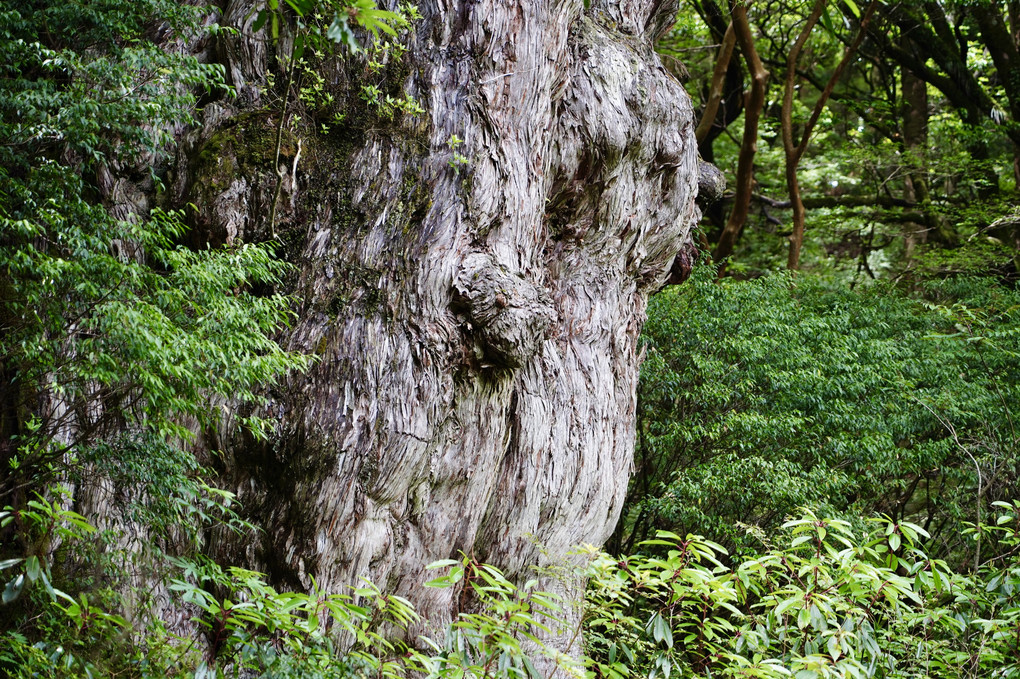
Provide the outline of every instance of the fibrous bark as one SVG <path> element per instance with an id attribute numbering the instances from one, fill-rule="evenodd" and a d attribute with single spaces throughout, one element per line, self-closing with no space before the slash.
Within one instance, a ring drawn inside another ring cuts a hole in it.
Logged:
<path id="1" fill-rule="evenodd" d="M 280 434 L 268 445 L 210 432 L 208 447 L 222 449 L 223 480 L 233 485 L 265 536 L 242 542 L 224 536 L 213 549 L 267 569 L 279 579 L 336 590 L 363 577 L 411 597 L 434 623 L 448 618 L 458 607 L 457 591 L 419 588 L 425 563 L 465 552 L 515 573 L 562 558 L 578 543 L 602 544 L 616 524 L 631 467 L 639 334 L 648 295 L 661 286 L 697 219 L 698 162 L 690 100 L 652 50 L 652 40 L 673 22 L 676 3 L 651 0 L 572 2 L 423 1 L 409 52 L 388 68 L 390 88 L 417 97 L 427 114 L 386 119 L 357 99 L 360 62 L 349 56 L 322 67 L 330 88 L 347 102 L 346 119 L 327 133 L 299 125 L 284 135 L 277 168 L 270 139 L 279 115 L 260 88 L 274 65 L 251 30 L 252 0 L 231 0 L 224 16 L 239 32 L 222 36 L 220 49 L 240 98 L 206 107 L 206 125 L 185 141 L 176 191 L 181 203 L 201 197 L 194 223 L 209 240 L 266 238 L 278 171 L 285 175 L 275 228 L 297 268 L 292 288 L 300 301 L 298 320 L 285 339 L 290 347 L 318 355 L 316 367 L 273 398 Z M 461 138 L 466 164 L 454 159 L 450 138 Z"/>

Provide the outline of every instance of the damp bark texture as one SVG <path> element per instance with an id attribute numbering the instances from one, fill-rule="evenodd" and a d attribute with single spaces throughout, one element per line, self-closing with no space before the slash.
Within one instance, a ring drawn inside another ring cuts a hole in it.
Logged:
<path id="1" fill-rule="evenodd" d="M 458 610 L 457 591 L 420 588 L 426 563 L 465 552 L 519 576 L 535 565 L 559 561 L 577 544 L 602 545 L 616 524 L 631 468 L 640 332 L 648 295 L 662 286 L 680 252 L 690 268 L 690 230 L 697 220 L 698 160 L 690 99 L 653 51 L 653 41 L 675 19 L 675 1 L 583 2 L 428 0 L 403 56 L 385 66 L 386 88 L 418 99 L 426 114 L 388 118 L 358 97 L 365 64 L 351 55 L 323 64 L 320 73 L 346 116 L 324 132 L 308 109 L 286 122 L 278 168 L 284 176 L 276 229 L 294 269 L 297 320 L 284 339 L 291 349 L 316 354 L 318 364 L 272 397 L 280 431 L 268 445 L 214 431 L 205 436 L 224 476 L 264 534 L 240 541 L 223 536 L 212 545 L 219 554 L 266 569 L 279 581 L 337 590 L 363 577 L 412 598 L 429 620 L 440 624 Z M 196 242 L 266 239 L 277 176 L 273 139 L 282 106 L 264 90 L 267 72 L 281 82 L 280 60 L 251 29 L 253 2 L 230 0 L 223 18 L 239 32 L 222 34 L 209 56 L 225 63 L 238 97 L 205 106 L 204 126 L 183 138 L 173 193 L 179 204 L 193 203 Z"/>

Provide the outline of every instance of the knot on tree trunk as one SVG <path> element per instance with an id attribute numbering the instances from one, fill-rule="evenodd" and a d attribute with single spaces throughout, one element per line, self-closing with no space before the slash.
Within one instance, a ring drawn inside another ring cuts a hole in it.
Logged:
<path id="1" fill-rule="evenodd" d="M 473 344 L 470 348 L 482 368 L 518 369 L 537 352 L 549 327 L 556 317 L 548 292 L 498 262 L 490 255 L 482 253 L 472 253 L 465 258 L 461 270 L 454 283 L 454 308 L 464 320 L 468 336 Z"/>
<path id="2" fill-rule="evenodd" d="M 722 198 L 726 187 L 726 179 L 722 172 L 713 164 L 698 158 L 698 176 L 696 200 L 697 205 L 704 211 Z M 690 276 L 694 266 L 698 260 L 699 252 L 698 247 L 689 233 L 684 239 L 671 265 L 668 277 L 662 287 L 681 284 L 686 281 Z"/>
<path id="3" fill-rule="evenodd" d="M 689 239 L 684 242 L 676 256 L 671 267 L 668 277 L 663 287 L 671 285 L 677 285 L 686 281 L 690 276 L 694 266 L 698 259 L 699 252 L 697 246 L 692 240 Z"/>
<path id="4" fill-rule="evenodd" d="M 699 158 L 698 163 L 698 184 L 696 202 L 703 211 L 722 198 L 726 188 L 726 179 L 724 174 L 714 165 Z"/>

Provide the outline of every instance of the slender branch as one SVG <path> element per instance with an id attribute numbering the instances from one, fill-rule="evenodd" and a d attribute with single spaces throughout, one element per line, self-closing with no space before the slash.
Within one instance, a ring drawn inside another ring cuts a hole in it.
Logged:
<path id="1" fill-rule="evenodd" d="M 730 63 L 736 40 L 732 21 L 727 28 L 723 41 L 720 46 L 712 77 L 710 93 L 706 106 L 696 130 L 695 135 L 699 145 L 704 142 L 715 122 L 722 97 L 726 74 Z"/>
<path id="2" fill-rule="evenodd" d="M 907 208 L 916 207 L 917 203 L 901 198 L 897 198 L 884 195 L 845 195 L 841 196 L 820 196 L 804 198 L 805 207 L 812 208 L 860 207 L 880 206 L 886 208 L 893 208 L 898 207 Z M 763 204 L 776 209 L 789 209 L 793 206 L 789 200 L 781 201 L 759 194 L 754 194 L 753 198 Z M 723 199 L 732 199 L 733 194 L 724 194 Z"/>
<path id="3" fill-rule="evenodd" d="M 867 32 L 868 27 L 878 6 L 878 0 L 872 0 L 866 9 L 862 17 L 860 26 L 853 42 L 846 48 L 843 57 L 830 78 L 817 102 L 810 118 L 806 126 L 800 143 L 797 150 L 799 159 L 804 153 L 813 130 L 819 119 L 836 84 L 849 63 L 856 54 Z"/>
<path id="4" fill-rule="evenodd" d="M 857 52 L 867 32 L 867 28 L 878 6 L 878 0 L 871 0 L 863 15 L 855 39 L 847 46 L 842 58 L 824 88 L 803 131 L 800 143 L 795 145 L 793 137 L 792 108 L 794 87 L 796 80 L 796 66 L 801 51 L 824 8 L 825 0 L 816 0 L 813 10 L 788 57 L 786 85 L 782 110 L 782 133 L 786 162 L 786 178 L 793 210 L 793 229 L 788 256 L 788 269 L 798 269 L 806 221 L 805 208 L 802 199 L 796 170 L 806 150 L 815 126 L 845 68 Z"/>
<path id="5" fill-rule="evenodd" d="M 275 142 L 274 168 L 277 178 L 269 220 L 272 238 L 276 239 L 276 219 L 284 178 L 284 174 L 280 167 L 280 160 L 283 132 L 287 116 L 287 112 L 296 64 L 293 45 L 290 54 L 287 82 L 283 94 L 283 104 Z"/>
<path id="6" fill-rule="evenodd" d="M 765 69 L 754 45 L 754 38 L 747 17 L 746 7 L 741 5 L 732 9 L 732 22 L 737 42 L 743 54 L 751 75 L 751 88 L 744 107 L 744 129 L 739 151 L 735 203 L 721 235 L 713 258 L 721 262 L 731 254 L 747 218 L 754 180 L 754 160 L 757 150 L 759 120 L 765 103 L 766 87 L 769 74 Z"/>
<path id="7" fill-rule="evenodd" d="M 826 0 L 816 0 L 811 12 L 787 57 L 786 77 L 781 115 L 781 133 L 785 158 L 785 173 L 788 191 L 793 211 L 793 231 L 789 239 L 788 268 L 792 270 L 799 266 L 799 256 L 802 245 L 806 219 L 805 209 L 801 195 L 797 173 L 797 168 L 810 133 L 810 129 L 805 128 L 800 148 L 796 145 L 793 136 L 793 122 L 792 118 L 793 98 L 797 74 L 796 66 L 803 48 L 825 8 Z M 819 101 L 823 105 L 826 98 L 824 92 Z"/>
<path id="8" fill-rule="evenodd" d="M 947 419 L 938 414 L 932 407 L 921 399 L 917 399 L 917 402 L 927 409 L 943 426 L 951 435 L 956 445 L 974 464 L 977 474 L 976 513 L 976 538 L 974 572 L 977 573 L 981 563 L 980 559 L 981 547 L 981 511 L 983 488 L 983 479 L 980 466 L 968 449 L 962 444 L 952 423 Z"/>
<path id="9" fill-rule="evenodd" d="M 802 153 L 793 140 L 792 109 L 797 73 L 797 64 L 802 50 L 825 8 L 826 0 L 816 0 L 812 10 L 794 44 L 788 53 L 786 67 L 786 76 L 783 101 L 781 113 L 782 131 L 782 139 L 788 162 L 792 160 L 799 161 Z M 810 129 L 806 127 L 801 144 L 805 143 L 810 133 Z M 824 91 L 819 100 L 823 105 L 827 97 Z M 815 112 L 820 107 L 816 103 Z"/>

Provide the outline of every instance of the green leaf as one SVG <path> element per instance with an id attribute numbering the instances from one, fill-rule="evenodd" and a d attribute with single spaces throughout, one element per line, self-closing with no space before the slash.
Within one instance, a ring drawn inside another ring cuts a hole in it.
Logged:
<path id="1" fill-rule="evenodd" d="M 391 24 L 400 19 L 398 14 L 390 11 L 365 8 L 358 11 L 357 16 L 357 20 L 360 25 L 371 32 L 376 36 L 381 31 L 392 36 L 396 36 L 396 31 Z"/>
<path id="2" fill-rule="evenodd" d="M 527 655 L 522 655 L 521 660 L 527 672 L 528 676 L 532 679 L 545 679 L 544 675 L 537 669 L 531 660 Z"/>
<path id="3" fill-rule="evenodd" d="M 810 608 L 803 607 L 798 610 L 797 617 L 797 625 L 799 629 L 805 629 L 811 624 L 811 617 Z"/>
<path id="4" fill-rule="evenodd" d="M 781 615 L 791 607 L 799 605 L 803 602 L 803 596 L 795 596 L 784 600 L 776 607 L 775 612 L 777 615 Z"/>
<path id="5" fill-rule="evenodd" d="M 266 9 L 261 9 L 258 13 L 255 20 L 252 25 L 252 32 L 258 32 L 264 27 L 267 22 L 269 18 L 269 14 Z"/>
<path id="6" fill-rule="evenodd" d="M 19 597 L 25 585 L 26 579 L 24 574 L 20 574 L 7 583 L 2 595 L 2 602 L 5 604 L 9 604 Z"/>
<path id="7" fill-rule="evenodd" d="M 39 558 L 33 555 L 28 557 L 25 561 L 25 574 L 29 582 L 34 582 L 39 578 L 41 571 L 41 567 Z"/>
<path id="8" fill-rule="evenodd" d="M 337 13 L 326 32 L 326 37 L 335 43 L 345 46 L 353 52 L 357 52 L 361 49 L 348 23 L 348 17 L 346 13 Z"/>
<path id="9" fill-rule="evenodd" d="M 889 546 L 892 551 L 897 551 L 901 544 L 901 539 L 899 533 L 892 533 L 888 538 Z"/>
<path id="10" fill-rule="evenodd" d="M 835 635 L 830 636 L 826 645 L 830 656 L 835 663 L 842 654 L 842 652 L 840 645 L 839 638 Z"/>
<path id="11" fill-rule="evenodd" d="M 315 7 L 315 3 L 314 0 L 286 0 L 287 4 L 291 7 L 298 16 L 303 18 L 309 16 L 313 11 Z"/>
<path id="12" fill-rule="evenodd" d="M 833 21 L 829 11 L 829 7 L 825 6 L 820 16 L 820 22 L 825 29 L 830 35 L 835 36 L 836 34 Z"/>

